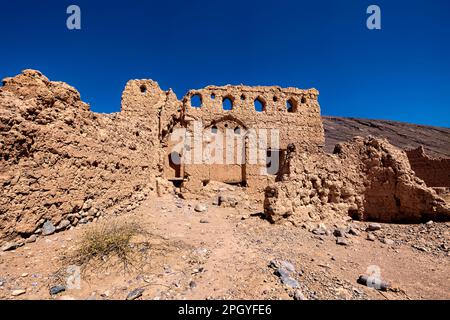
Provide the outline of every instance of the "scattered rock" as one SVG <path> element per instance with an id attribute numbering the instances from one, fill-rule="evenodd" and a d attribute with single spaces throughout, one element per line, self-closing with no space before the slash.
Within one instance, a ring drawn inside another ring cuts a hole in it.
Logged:
<path id="1" fill-rule="evenodd" d="M 275 273 L 280 279 L 283 284 L 287 286 L 292 288 L 296 288 L 299 286 L 298 282 L 294 279 L 289 276 L 296 271 L 294 265 L 289 262 L 282 260 L 271 260 L 269 264 L 269 267 L 275 269 Z"/>
<path id="2" fill-rule="evenodd" d="M 23 273 L 22 272 L 21 277 L 26 277 L 30 274 L 26 273 Z"/>
<path id="3" fill-rule="evenodd" d="M 56 228 L 54 226 L 51 221 L 47 221 L 43 224 L 42 229 L 42 235 L 44 235 L 44 236 L 53 234 L 56 230 Z"/>
<path id="4" fill-rule="evenodd" d="M 63 286 L 61 285 L 57 285 L 52 287 L 51 287 L 49 291 L 51 295 L 55 295 L 66 290 L 67 289 Z"/>
<path id="5" fill-rule="evenodd" d="M 197 285 L 195 281 L 190 281 L 189 283 L 189 287 L 192 289 L 196 287 L 197 287 Z"/>
<path id="6" fill-rule="evenodd" d="M 325 235 L 327 234 L 327 230 L 322 228 L 316 228 L 312 230 L 312 233 L 316 235 Z"/>
<path id="7" fill-rule="evenodd" d="M 333 231 L 333 235 L 339 238 L 340 237 L 345 237 L 346 231 L 341 228 L 337 228 Z"/>
<path id="8" fill-rule="evenodd" d="M 226 206 L 233 207 L 233 208 L 237 206 L 239 201 L 238 200 L 234 195 L 228 195 L 222 194 L 220 195 L 219 196 L 219 206 Z"/>
<path id="9" fill-rule="evenodd" d="M 373 233 L 368 233 L 367 236 L 367 240 L 371 241 L 375 241 L 376 239 L 375 235 L 371 234 Z"/>
<path id="10" fill-rule="evenodd" d="M 298 281 L 290 277 L 288 277 L 282 276 L 284 277 L 280 277 L 281 282 L 285 285 L 292 288 L 298 288 L 299 286 L 299 285 Z"/>
<path id="11" fill-rule="evenodd" d="M 376 231 L 381 229 L 381 225 L 378 223 L 369 223 L 367 229 L 365 230 L 372 231 Z"/>
<path id="12" fill-rule="evenodd" d="M 172 268 L 168 265 L 164 265 L 163 268 L 165 273 L 171 273 L 173 272 Z M 144 280 L 145 282 L 145 279 Z"/>
<path id="13" fill-rule="evenodd" d="M 340 245 L 344 245 L 344 246 L 349 244 L 346 238 L 342 237 L 337 237 L 336 242 L 336 244 Z"/>
<path id="14" fill-rule="evenodd" d="M 412 247 L 420 251 L 427 252 L 429 251 L 429 249 L 423 246 L 419 245 L 413 245 Z"/>
<path id="15" fill-rule="evenodd" d="M 126 300 L 134 300 L 142 296 L 144 289 L 140 288 L 137 288 L 132 291 L 127 295 Z"/>
<path id="16" fill-rule="evenodd" d="M 6 279 L 2 278 L 0 278 L 0 288 L 2 286 L 6 283 Z"/>
<path id="17" fill-rule="evenodd" d="M 82 210 L 86 211 L 90 209 L 92 206 L 93 200 L 91 199 L 87 199 L 89 200 L 86 200 L 82 207 Z"/>
<path id="18" fill-rule="evenodd" d="M 275 273 L 276 275 L 282 278 L 283 277 L 289 277 L 291 273 L 287 270 L 281 267 L 279 268 L 275 271 Z"/>
<path id="19" fill-rule="evenodd" d="M 385 291 L 387 291 L 391 286 L 389 283 L 378 277 L 365 275 L 362 275 L 358 278 L 357 283 L 364 285 L 368 287 L 374 288 L 378 290 Z"/>
<path id="20" fill-rule="evenodd" d="M 389 245 L 393 245 L 394 243 L 394 241 L 390 239 L 386 238 L 382 238 L 380 241 L 385 244 Z"/>
<path id="21" fill-rule="evenodd" d="M 107 290 L 106 291 L 100 294 L 100 296 L 106 298 L 110 296 L 110 292 L 111 291 Z"/>
<path id="22" fill-rule="evenodd" d="M 198 203 L 195 207 L 194 210 L 197 212 L 203 212 L 207 211 L 207 207 L 203 204 Z"/>
<path id="23" fill-rule="evenodd" d="M 296 289 L 293 296 L 294 300 L 308 300 L 301 291 L 297 289 L 297 291 Z"/>
<path id="24" fill-rule="evenodd" d="M 206 248 L 200 247 L 194 250 L 194 254 L 195 254 L 202 257 L 206 256 L 210 251 Z"/>
<path id="25" fill-rule="evenodd" d="M 61 221 L 57 227 L 56 230 L 62 230 L 68 227 L 69 225 L 70 227 L 70 221 L 66 219 L 65 219 Z"/>
<path id="26" fill-rule="evenodd" d="M 7 251 L 14 250 L 23 245 L 23 243 L 19 242 L 7 242 L 7 243 L 3 245 L 1 250 L 3 251 Z"/>
<path id="27" fill-rule="evenodd" d="M 195 274 L 203 272 L 205 269 L 202 267 L 198 268 L 194 268 L 192 271 L 192 274 Z"/>
<path id="28" fill-rule="evenodd" d="M 360 234 L 360 233 L 356 228 L 352 227 L 350 227 L 348 233 L 355 236 L 359 236 Z"/>
<path id="29" fill-rule="evenodd" d="M 201 219 L 200 222 L 201 223 L 206 223 L 204 224 L 209 223 L 209 221 L 205 219 Z"/>
<path id="30" fill-rule="evenodd" d="M 37 236 L 34 234 L 29 237 L 30 238 L 25 239 L 25 243 L 32 243 L 36 241 L 37 240 Z"/>
<path id="31" fill-rule="evenodd" d="M 287 261 L 282 260 L 278 260 L 274 259 L 275 260 L 271 260 L 269 264 L 270 267 L 277 270 L 278 269 L 282 268 L 291 273 L 295 272 L 295 266 L 291 263 Z"/>
<path id="32" fill-rule="evenodd" d="M 13 290 L 11 294 L 13 295 L 11 296 L 18 296 L 22 295 L 26 293 L 26 290 L 20 289 L 16 290 Z"/>
<path id="33" fill-rule="evenodd" d="M 433 225 L 431 224 L 435 223 L 431 220 L 425 223 L 427 226 Z"/>

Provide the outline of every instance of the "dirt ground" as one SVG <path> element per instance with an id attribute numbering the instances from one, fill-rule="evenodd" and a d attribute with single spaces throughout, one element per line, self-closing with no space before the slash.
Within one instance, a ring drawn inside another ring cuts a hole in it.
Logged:
<path id="1" fill-rule="evenodd" d="M 212 199 L 194 200 L 184 200 L 174 195 L 167 195 L 160 198 L 151 197 L 134 210 L 119 217 L 110 218 L 137 222 L 148 234 L 140 236 L 147 244 L 140 252 L 139 259 L 126 269 L 121 265 L 110 262 L 82 269 L 79 288 L 67 287 L 67 262 L 61 258 L 75 248 L 79 237 L 89 225 L 82 225 L 67 231 L 40 238 L 15 250 L 0 253 L 0 299 L 125 299 L 133 289 L 144 289 L 140 299 L 293 299 L 296 291 L 309 299 L 450 299 L 450 223 L 432 223 L 412 225 L 395 225 L 381 224 L 381 230 L 370 232 L 374 237 L 374 241 L 367 240 L 367 223 L 351 221 L 337 223 L 325 222 L 322 228 L 327 233 L 317 234 L 317 222 L 295 227 L 291 224 L 272 224 L 262 217 L 262 204 L 240 205 L 235 208 L 212 205 Z M 274 259 L 288 261 L 294 265 L 296 271 L 290 276 L 298 282 L 298 288 L 294 289 L 282 283 L 269 264 Z M 358 284 L 357 278 L 371 270 L 379 270 L 381 277 L 392 284 L 393 290 L 383 292 Z M 338 245 L 332 231 L 337 227 L 344 227 L 352 225 L 357 235 L 345 234 L 346 245 Z M 51 295 L 48 289 L 61 283 L 67 289 L 63 292 Z M 206 212 L 198 212 L 193 209 L 199 202 L 207 206 Z M 26 290 L 15 297 L 14 290 Z M 104 223 L 105 219 L 93 223 Z"/>

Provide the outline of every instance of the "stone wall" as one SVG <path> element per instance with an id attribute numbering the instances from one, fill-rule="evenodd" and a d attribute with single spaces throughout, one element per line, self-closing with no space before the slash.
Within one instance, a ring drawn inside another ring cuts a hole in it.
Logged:
<path id="1" fill-rule="evenodd" d="M 333 216 L 351 217 L 362 220 L 389 222 L 419 222 L 429 220 L 450 220 L 450 206 L 420 179 L 412 171 L 405 153 L 391 145 L 385 140 L 370 137 L 365 139 L 356 137 L 353 142 L 337 144 L 334 154 L 326 154 L 320 150 L 302 149 L 298 147 L 288 155 L 287 167 L 276 183 L 267 188 L 264 206 L 266 215 L 275 222 L 285 219 L 296 221 L 312 220 L 316 221 Z"/>
<path id="2" fill-rule="evenodd" d="M 318 91 L 314 89 L 304 90 L 295 88 L 232 86 L 228 85 L 223 87 L 209 86 L 203 89 L 189 91 L 183 99 L 182 118 L 181 126 L 193 133 L 195 122 L 201 122 L 206 132 L 217 131 L 224 134 L 228 130 L 234 130 L 236 136 L 242 137 L 246 135 L 251 128 L 257 136 L 267 135 L 267 146 L 251 145 L 253 139 L 247 139 L 243 146 L 242 155 L 243 159 L 242 164 L 238 162 L 234 154 L 235 164 L 186 164 L 179 170 L 187 179 L 185 186 L 191 190 L 201 188 L 201 182 L 216 181 L 231 183 L 242 183 L 254 191 L 262 191 L 270 183 L 274 182 L 275 173 L 263 174 L 266 164 L 266 159 L 259 163 L 250 162 L 249 150 L 258 149 L 258 153 L 266 157 L 266 153 L 279 152 L 282 157 L 290 141 L 321 146 L 324 146 L 324 136 L 318 100 Z M 190 152 L 192 160 L 196 151 L 192 149 L 183 153 Z M 226 144 L 223 149 L 223 157 L 226 157 L 227 149 Z M 168 161 L 166 161 L 166 168 L 171 171 Z M 234 150 L 239 146 L 233 142 Z M 198 104 L 192 103 L 195 98 Z M 226 103 L 230 105 L 226 111 Z"/>
<path id="3" fill-rule="evenodd" d="M 186 121 L 195 119 L 203 121 L 206 128 L 224 121 L 235 121 L 237 126 L 241 125 L 246 128 L 261 129 L 280 129 L 280 147 L 284 150 L 291 141 L 315 143 L 324 146 L 324 137 L 322 121 L 320 117 L 320 107 L 318 101 L 319 92 L 315 89 L 304 90 L 295 88 L 266 87 L 260 86 L 253 87 L 243 86 L 211 86 L 198 90 L 191 90 L 183 99 L 184 112 Z M 192 107 L 191 100 L 195 96 L 199 96 L 202 104 L 198 107 Z M 223 104 L 225 99 L 229 99 L 232 104 L 231 110 L 224 110 Z M 258 112 L 255 108 L 255 101 L 259 101 L 263 108 Z M 291 108 L 288 110 L 288 101 Z"/>
<path id="4" fill-rule="evenodd" d="M 38 71 L 26 70 L 18 76 L 4 79 L 0 94 L 0 242 L 20 237 L 26 238 L 34 234 L 41 235 L 43 223 L 51 224 L 60 230 L 101 218 L 105 213 L 112 214 L 133 209 L 156 188 L 156 178 L 161 175 L 162 169 L 159 165 L 159 139 L 160 129 L 159 114 L 171 97 L 171 92 L 163 92 L 154 81 L 133 80 L 127 84 L 122 97 L 122 112 L 111 114 L 99 114 L 90 111 L 89 105 L 81 101 L 79 92 L 65 83 L 50 81 Z M 169 109 L 177 107 L 170 104 Z"/>
<path id="5" fill-rule="evenodd" d="M 443 187 L 450 188 L 450 158 L 433 158 L 428 156 L 425 152 L 423 147 L 419 147 L 416 149 L 406 151 L 411 166 L 414 171 L 418 177 L 424 180 L 428 187 Z"/>

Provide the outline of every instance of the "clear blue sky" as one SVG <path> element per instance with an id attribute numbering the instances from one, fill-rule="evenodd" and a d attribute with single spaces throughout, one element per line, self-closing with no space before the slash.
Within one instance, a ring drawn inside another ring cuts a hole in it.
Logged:
<path id="1" fill-rule="evenodd" d="M 238 0 L 216 1 L 144 1 L 140 0 L 116 1 L 2 1 L 0 6 L 1 45 L 0 50 L 0 77 L 15 75 L 25 68 L 36 68 L 52 79 L 64 81 L 79 89 L 83 100 L 91 104 L 92 110 L 99 112 L 112 112 L 120 110 L 120 95 L 128 79 L 149 78 L 157 80 L 163 89 L 173 88 L 179 98 L 189 89 L 200 88 L 210 84 L 220 85 L 233 84 L 293 86 L 303 88 L 315 87 L 321 91 L 320 100 L 323 115 L 331 115 L 386 119 L 450 127 L 450 0 L 378 0 L 250 1 Z M 71 4 L 80 5 L 82 13 L 82 30 L 72 32 L 66 28 L 66 7 Z M 382 31 L 371 31 L 366 28 L 366 8 L 371 4 L 378 4 L 382 11 Z"/>

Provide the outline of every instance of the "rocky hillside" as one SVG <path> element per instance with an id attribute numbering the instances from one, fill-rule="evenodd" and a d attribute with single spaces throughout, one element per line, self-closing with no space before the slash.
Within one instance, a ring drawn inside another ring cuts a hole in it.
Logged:
<path id="1" fill-rule="evenodd" d="M 336 143 L 348 140 L 355 136 L 363 136 L 372 135 L 378 137 L 387 138 L 391 144 L 403 149 L 411 149 L 416 148 L 422 144 L 427 154 L 434 156 L 445 157 L 450 157 L 450 128 L 427 126 L 392 121 L 380 120 L 374 120 L 323 116 L 323 121 L 326 139 L 326 151 L 332 152 Z"/>

